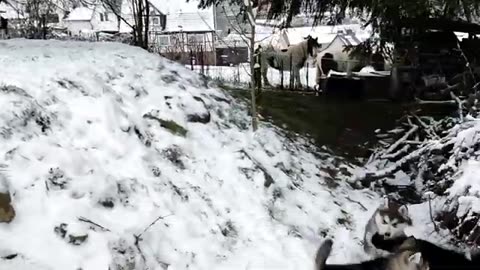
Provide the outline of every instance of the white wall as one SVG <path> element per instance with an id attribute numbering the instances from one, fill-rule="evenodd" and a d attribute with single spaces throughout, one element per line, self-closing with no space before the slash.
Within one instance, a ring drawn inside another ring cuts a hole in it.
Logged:
<path id="1" fill-rule="evenodd" d="M 102 7 L 98 5 L 92 17 L 91 23 L 93 26 L 93 30 L 100 31 L 119 31 L 119 23 L 117 18 L 113 12 L 106 12 L 105 8 Z M 105 12 L 106 14 L 108 16 L 105 16 Z M 101 20 L 102 18 L 103 16 L 103 21 Z"/>
<path id="2" fill-rule="evenodd" d="M 64 21 L 65 24 L 67 28 L 72 34 L 73 35 L 79 35 L 80 31 L 83 30 L 92 30 L 92 24 L 88 21 L 84 20 L 86 21 Z"/>
<path id="3" fill-rule="evenodd" d="M 347 72 L 351 70 L 355 65 L 355 63 L 348 61 L 353 61 L 355 60 L 349 58 L 348 53 L 347 53 L 343 51 L 345 47 L 344 43 L 339 39 L 341 38 L 335 38 L 326 48 L 318 53 L 317 58 L 317 63 L 321 63 L 321 59 L 326 53 L 330 53 L 334 56 L 334 60 L 336 61 L 338 65 L 338 69 L 337 71 Z"/>

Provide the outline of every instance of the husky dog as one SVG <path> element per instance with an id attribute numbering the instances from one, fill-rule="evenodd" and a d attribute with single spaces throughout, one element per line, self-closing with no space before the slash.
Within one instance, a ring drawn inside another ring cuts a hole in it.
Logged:
<path id="1" fill-rule="evenodd" d="M 415 251 L 415 247 L 410 245 L 417 243 L 410 241 L 400 246 L 397 252 L 387 257 L 380 257 L 373 260 L 363 262 L 354 264 L 334 265 L 327 265 L 326 261 L 332 249 L 333 241 L 327 238 L 317 251 L 315 262 L 315 270 L 429 270 L 428 262 L 423 259 L 421 253 Z"/>
<path id="2" fill-rule="evenodd" d="M 410 246 L 415 248 L 411 249 L 415 252 L 420 252 L 424 258 L 428 261 L 431 270 L 445 270 L 449 269 L 456 270 L 467 270 L 480 269 L 480 254 L 473 255 L 471 260 L 468 260 L 465 255 L 451 250 L 445 249 L 427 241 L 419 239 L 415 239 L 414 237 L 409 237 L 404 241 Z"/>
<path id="3" fill-rule="evenodd" d="M 407 227 L 412 225 L 411 219 L 409 216 L 407 207 L 394 202 L 385 197 L 383 202 L 373 214 L 369 221 L 367 222 L 364 235 L 364 241 L 363 243 L 365 252 L 371 255 L 387 255 L 389 252 L 377 248 L 372 242 L 372 237 L 377 235 L 385 239 L 406 238 L 404 230 Z"/>

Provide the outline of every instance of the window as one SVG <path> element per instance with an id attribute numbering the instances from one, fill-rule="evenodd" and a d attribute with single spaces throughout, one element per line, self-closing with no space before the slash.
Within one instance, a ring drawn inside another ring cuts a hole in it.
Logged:
<path id="1" fill-rule="evenodd" d="M 160 25 L 160 19 L 158 17 L 154 17 L 153 19 L 152 17 L 151 23 L 152 21 L 152 25 L 156 26 Z"/>
<path id="2" fill-rule="evenodd" d="M 192 45 L 194 44 L 203 43 L 203 34 L 189 34 L 188 37 L 188 43 Z"/>
<path id="3" fill-rule="evenodd" d="M 165 46 L 169 45 L 169 37 L 167 36 L 159 36 L 158 39 L 159 44 L 163 46 Z"/>
<path id="4" fill-rule="evenodd" d="M 108 13 L 104 12 L 106 13 L 99 13 L 100 17 L 100 21 L 106 21 L 110 20 L 108 18 Z"/>
<path id="5" fill-rule="evenodd" d="M 162 30 L 165 30 L 166 26 L 166 19 L 167 19 L 166 15 L 161 14 L 160 17 L 160 22 Z"/>

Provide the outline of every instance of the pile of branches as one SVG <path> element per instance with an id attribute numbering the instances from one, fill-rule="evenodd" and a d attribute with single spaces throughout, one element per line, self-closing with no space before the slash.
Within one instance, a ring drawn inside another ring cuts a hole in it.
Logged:
<path id="1" fill-rule="evenodd" d="M 356 178 L 356 183 L 394 197 L 405 203 L 414 203 L 429 202 L 433 199 L 441 199 L 444 205 L 438 212 L 431 213 L 431 218 L 436 228 L 440 226 L 451 231 L 452 235 L 460 242 L 472 245 L 480 245 L 480 213 L 475 212 L 470 205 L 466 208 L 459 205 L 459 196 L 472 196 L 480 201 L 480 194 L 469 194 L 468 187 L 466 189 L 466 194 L 449 194 L 449 189 L 462 174 L 462 166 L 467 160 L 480 160 L 480 127 L 479 120 L 474 118 L 470 115 L 463 115 L 468 111 L 461 108 L 458 116 L 445 117 L 437 120 L 429 116 L 419 116 L 414 112 L 410 112 L 400 120 L 397 128 L 384 133 L 377 132 L 379 143 L 365 166 L 364 174 Z M 395 185 L 395 175 L 400 171 L 410 179 L 410 183 L 403 185 Z M 465 104 L 466 100 L 461 100 L 459 104 Z"/>

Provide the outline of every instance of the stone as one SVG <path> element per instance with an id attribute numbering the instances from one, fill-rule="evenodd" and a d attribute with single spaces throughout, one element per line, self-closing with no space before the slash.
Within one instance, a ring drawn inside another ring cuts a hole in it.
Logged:
<path id="1" fill-rule="evenodd" d="M 11 197 L 9 193 L 0 193 L 0 223 L 9 223 L 14 219 L 16 214 L 14 209 L 11 203 Z"/>

